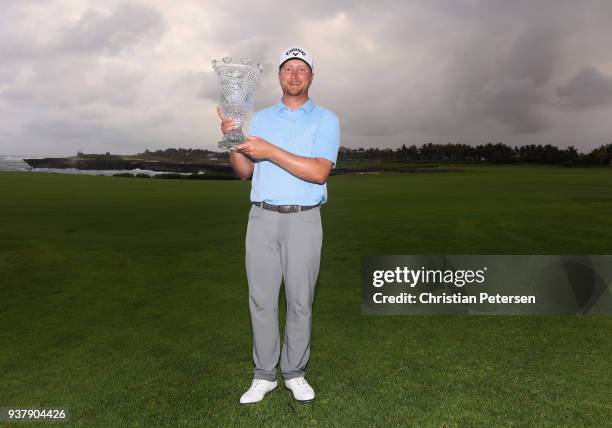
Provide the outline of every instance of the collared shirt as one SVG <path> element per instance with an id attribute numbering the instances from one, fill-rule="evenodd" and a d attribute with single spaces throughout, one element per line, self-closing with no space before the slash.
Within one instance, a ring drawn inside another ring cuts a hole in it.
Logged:
<path id="1" fill-rule="evenodd" d="M 309 98 L 305 104 L 293 111 L 280 101 L 275 105 L 257 112 L 251 122 L 248 134 L 262 138 L 288 152 L 305 157 L 329 159 L 335 165 L 338 153 L 340 132 L 338 118 L 334 113 L 317 105 Z M 327 184 L 317 184 L 300 179 L 268 160 L 262 160 L 255 163 L 252 180 L 250 199 L 255 202 L 265 202 L 276 205 L 314 205 L 327 202 Z"/>

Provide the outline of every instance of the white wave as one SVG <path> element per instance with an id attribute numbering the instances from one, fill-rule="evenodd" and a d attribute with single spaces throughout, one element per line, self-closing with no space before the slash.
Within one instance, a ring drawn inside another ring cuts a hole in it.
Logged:
<path id="1" fill-rule="evenodd" d="M 21 161 L 24 159 L 39 159 L 44 158 L 44 156 L 30 155 L 0 155 L 0 161 L 4 160 L 7 161 Z"/>
<path id="2" fill-rule="evenodd" d="M 132 175 L 141 174 L 156 175 L 168 173 L 166 172 L 138 169 L 128 170 L 85 170 L 73 168 L 67 168 L 63 169 L 55 168 L 31 168 L 28 164 L 24 163 L 22 165 L 11 167 L 13 166 L 0 162 L 0 171 L 20 171 L 25 172 L 50 173 L 80 175 L 89 175 L 110 176 L 121 173 L 123 174 L 127 173 Z M 191 173 L 174 173 L 172 174 L 191 175 Z"/>

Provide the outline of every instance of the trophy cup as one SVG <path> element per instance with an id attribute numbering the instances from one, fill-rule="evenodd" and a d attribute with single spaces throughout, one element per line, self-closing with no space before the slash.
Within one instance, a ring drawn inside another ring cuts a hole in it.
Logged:
<path id="1" fill-rule="evenodd" d="M 249 58 L 241 58 L 239 62 L 232 62 L 232 57 L 226 57 L 219 61 L 213 60 L 212 65 L 217 77 L 217 94 L 218 102 L 224 115 L 233 119 L 234 123 L 234 129 L 227 133 L 224 137 L 218 144 L 218 148 L 230 149 L 235 145 L 243 143 L 245 138 L 241 128 L 246 120 L 248 115 L 253 109 L 256 86 L 259 76 L 263 69 L 262 65 L 259 63 L 253 66 Z"/>

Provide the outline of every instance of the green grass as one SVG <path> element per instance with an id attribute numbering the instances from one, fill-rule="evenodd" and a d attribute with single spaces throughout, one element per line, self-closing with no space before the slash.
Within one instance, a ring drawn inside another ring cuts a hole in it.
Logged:
<path id="1" fill-rule="evenodd" d="M 158 180 L 28 173 L 0 173 L 0 407 L 68 407 L 72 418 L 65 426 L 377 426 L 605 426 L 612 420 L 612 318 L 608 316 L 411 316 L 366 317 L 360 314 L 360 259 L 365 254 L 610 254 L 612 243 L 612 169 L 570 169 L 542 167 L 474 167 L 455 173 L 336 176 L 329 180 L 330 203 L 323 208 L 324 248 L 314 309 L 312 353 L 306 376 L 318 392 L 315 403 L 298 405 L 284 388 L 274 391 L 260 404 L 243 408 L 236 403 L 252 377 L 251 339 L 243 255 L 250 182 Z"/>

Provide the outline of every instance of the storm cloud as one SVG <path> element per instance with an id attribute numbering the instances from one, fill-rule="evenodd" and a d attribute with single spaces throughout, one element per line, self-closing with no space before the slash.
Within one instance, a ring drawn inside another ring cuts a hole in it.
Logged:
<path id="1" fill-rule="evenodd" d="M 568 108 L 580 110 L 609 105 L 612 101 L 612 77 L 605 76 L 593 66 L 588 66 L 581 69 L 566 85 L 558 87 L 557 92 L 561 99 L 561 104 Z"/>
<path id="2" fill-rule="evenodd" d="M 175 4 L 159 1 L 140 2 L 73 0 L 26 0 L 3 5 L 0 27 L 0 153 L 63 156 L 77 151 L 127 153 L 170 147 L 215 148 L 220 132 L 215 110 L 215 78 L 209 62 L 224 56 L 250 57 L 263 63 L 265 69 L 258 89 L 256 108 L 262 108 L 279 100 L 276 60 L 281 49 L 296 43 L 311 49 L 315 58 L 315 79 L 310 93 L 314 101 L 336 112 L 341 120 L 343 145 L 351 147 L 392 147 L 429 142 L 460 142 L 470 144 L 502 141 L 510 145 L 539 144 L 573 145 L 584 152 L 612 140 L 612 126 L 606 118 L 612 114 L 612 55 L 607 46 L 611 35 L 612 3 L 593 0 L 578 3 L 564 0 L 517 1 L 467 0 L 435 0 L 428 2 L 324 2 L 320 0 L 299 4 L 237 0 L 223 6 L 205 1 L 182 1 Z"/>

